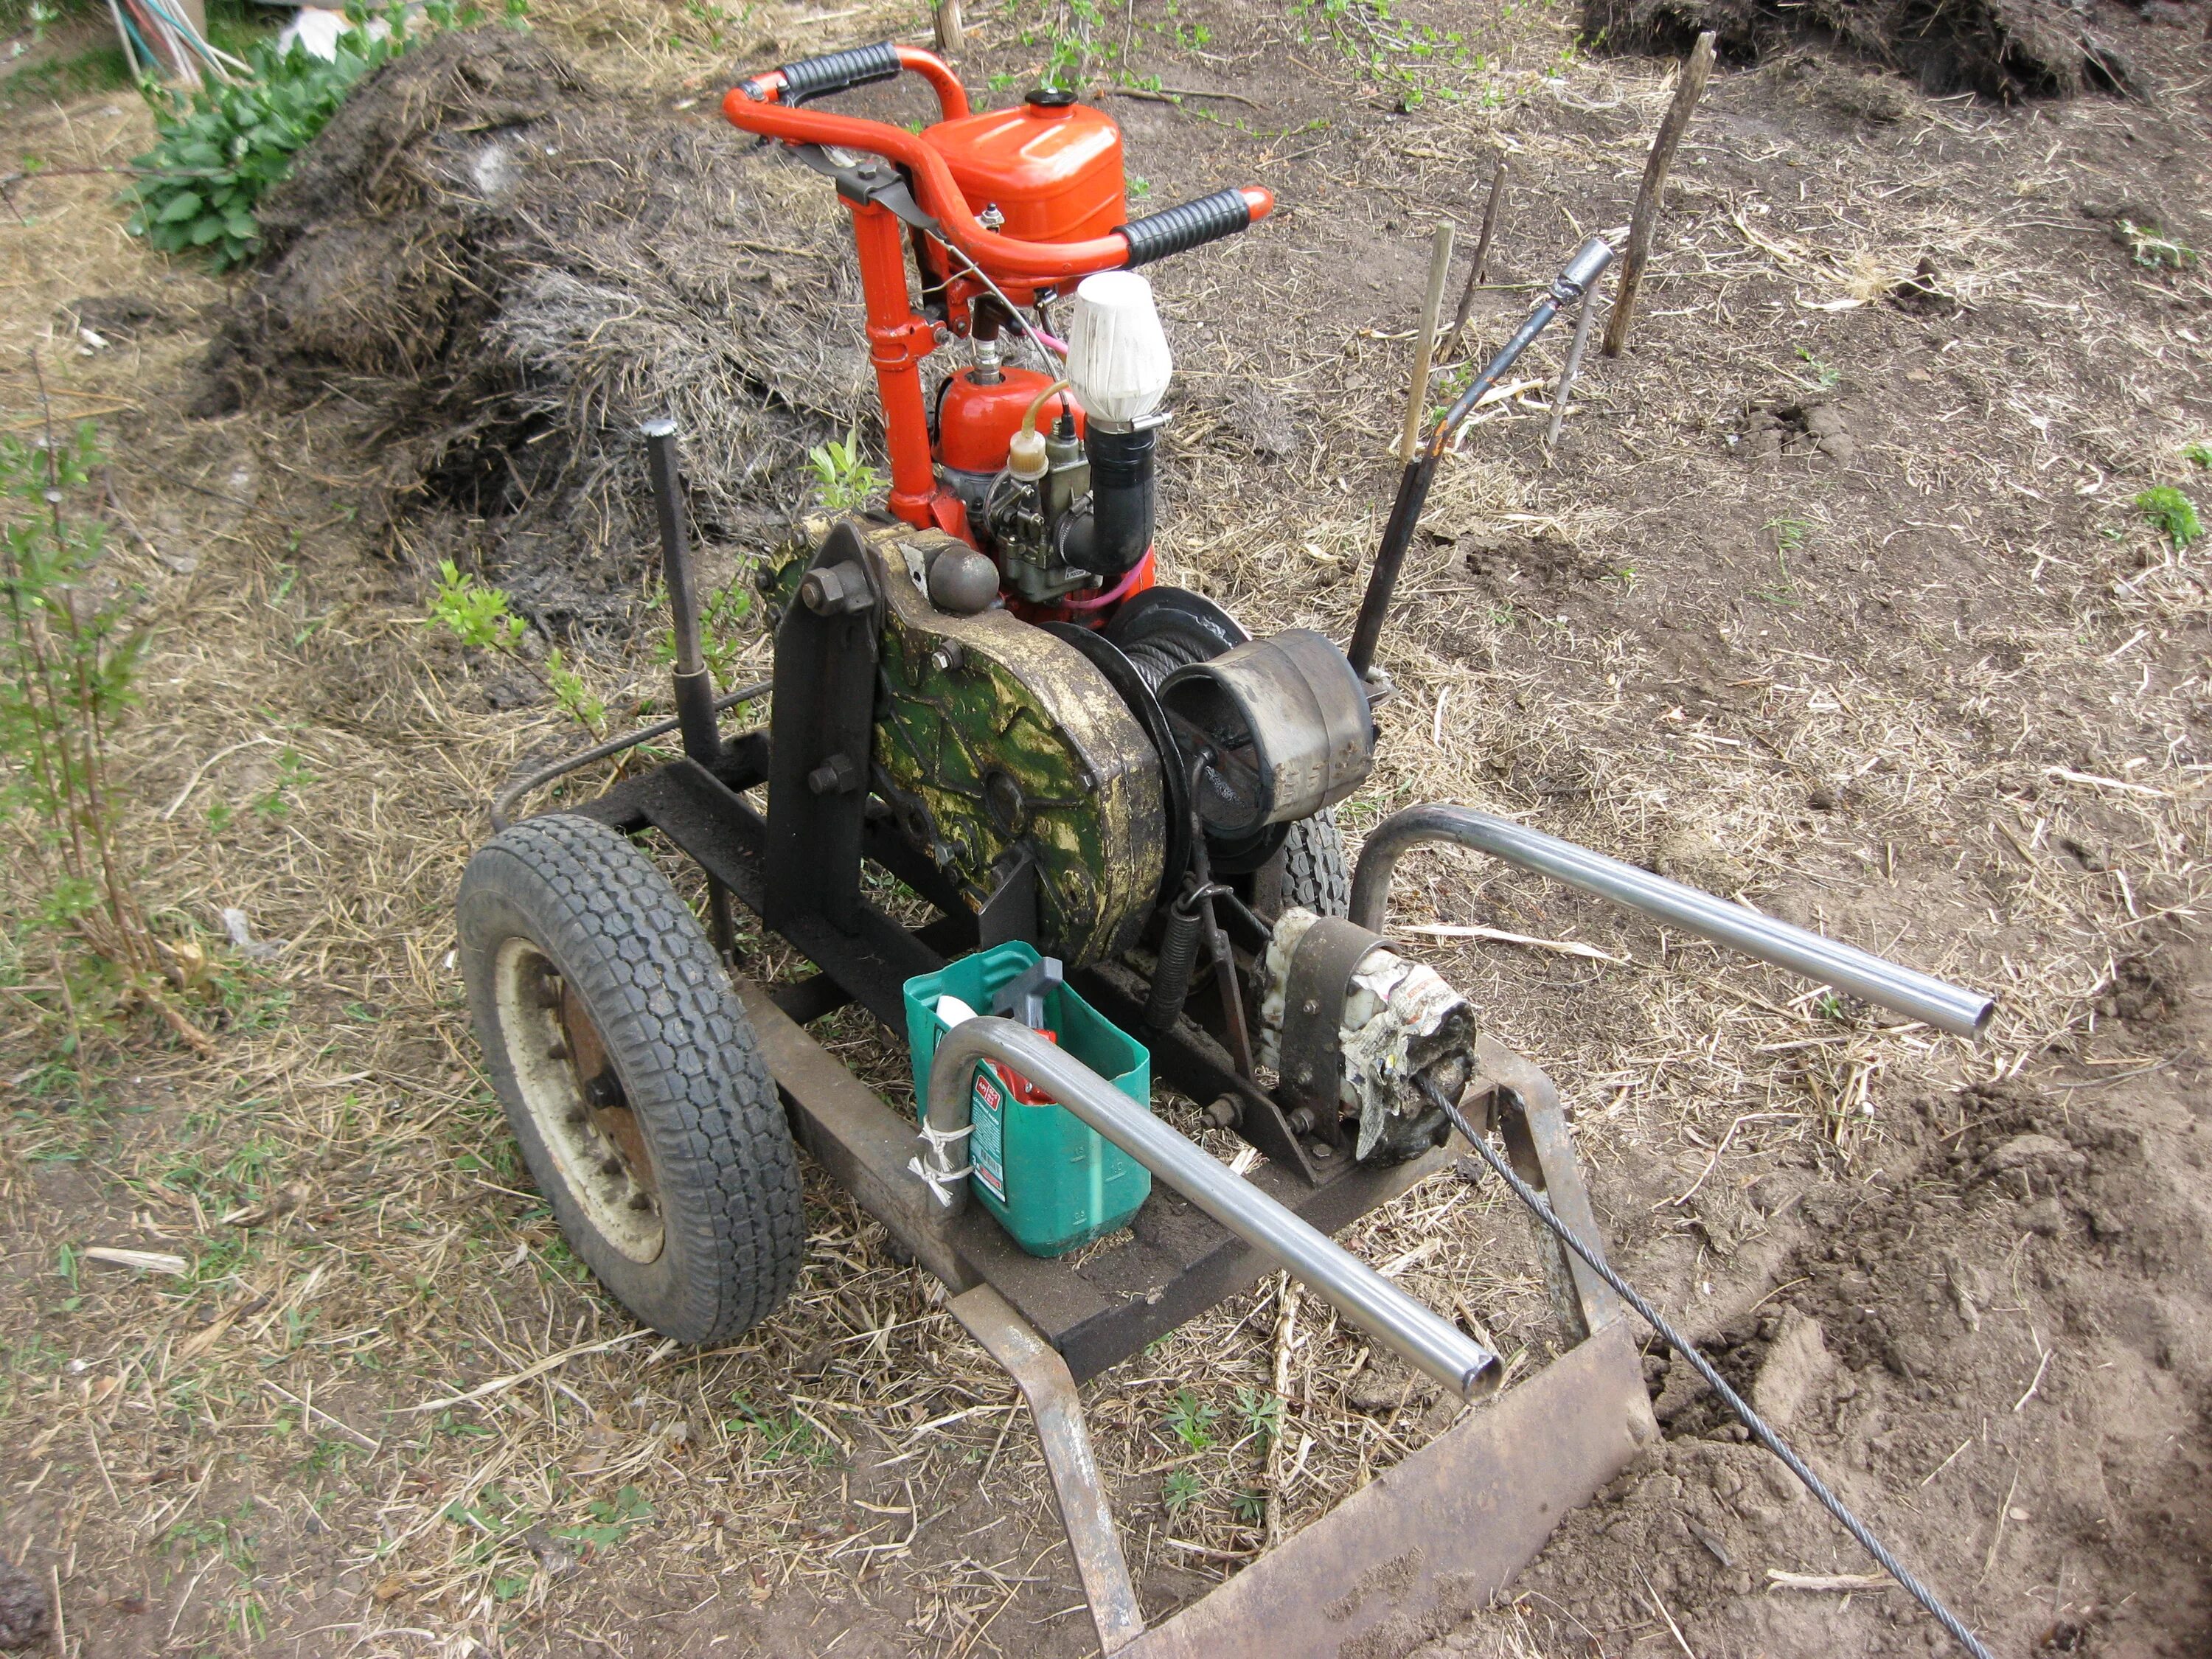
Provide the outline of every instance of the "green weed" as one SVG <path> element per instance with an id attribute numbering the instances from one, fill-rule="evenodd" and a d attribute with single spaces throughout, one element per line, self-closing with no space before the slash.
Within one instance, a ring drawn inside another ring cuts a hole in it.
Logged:
<path id="1" fill-rule="evenodd" d="M 1202 1493 L 1204 1486 L 1201 1476 L 1187 1468 L 1170 1472 L 1163 1480 L 1162 1497 L 1164 1504 L 1169 1514 L 1173 1515 L 1196 1500 Z"/>
<path id="2" fill-rule="evenodd" d="M 451 558 L 441 562 L 438 581 L 423 622 L 426 626 L 444 626 L 467 647 L 509 659 L 538 679 L 562 710 L 596 736 L 604 734 L 605 704 L 568 663 L 558 646 L 548 649 L 543 665 L 532 663 L 519 649 L 529 626 L 525 619 L 513 613 L 508 594 L 479 581 L 473 573 L 462 572 Z"/>
<path id="3" fill-rule="evenodd" d="M 808 459 L 816 475 L 816 496 L 823 511 L 835 514 L 861 510 L 869 504 L 879 486 L 878 472 L 864 459 L 855 426 L 842 441 L 834 439 L 809 450 Z"/>
<path id="4" fill-rule="evenodd" d="M 2139 493 L 2133 501 L 2137 512 L 2154 528 L 2162 532 L 2177 551 L 2184 550 L 2204 535 L 2204 529 L 2194 505 L 2178 488 L 2160 485 Z"/>
<path id="5" fill-rule="evenodd" d="M 1220 1414 L 1218 1407 L 1200 1402 L 1188 1389 L 1179 1390 L 1164 1424 L 1182 1443 L 1194 1451 L 1203 1451 L 1214 1444 L 1213 1427 Z"/>

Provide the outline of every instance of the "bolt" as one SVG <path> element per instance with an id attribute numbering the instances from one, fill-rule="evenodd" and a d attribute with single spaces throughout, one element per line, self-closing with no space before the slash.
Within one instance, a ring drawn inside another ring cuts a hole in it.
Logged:
<path id="1" fill-rule="evenodd" d="M 1233 1095 L 1225 1094 L 1218 1097 L 1205 1109 L 1204 1115 L 1210 1125 L 1218 1128 L 1234 1128 L 1240 1123 L 1243 1111 L 1243 1103 Z"/>
<path id="2" fill-rule="evenodd" d="M 822 764 L 809 772 L 806 781 L 811 792 L 817 796 L 847 793 L 855 787 L 859 781 L 858 770 L 850 759 L 842 752 L 830 756 Z"/>
<path id="3" fill-rule="evenodd" d="M 1308 998 L 1302 1004 L 1302 1012 L 1310 1018 L 1316 1015 L 1320 1012 L 1320 1003 L 1316 999 Z"/>
<path id="4" fill-rule="evenodd" d="M 954 672 L 964 665 L 964 650 L 956 642 L 948 641 L 939 645 L 932 653 L 929 659 L 930 665 L 938 672 L 946 673 Z"/>
<path id="5" fill-rule="evenodd" d="M 628 1207 L 635 1212 L 649 1212 L 653 1207 L 653 1201 L 650 1194 L 644 1191 L 641 1190 L 633 1194 L 629 1201 Z"/>
<path id="6" fill-rule="evenodd" d="M 552 1060 L 562 1060 L 568 1058 L 568 1051 L 565 1044 L 556 1041 L 550 1046 L 546 1052 L 546 1057 Z"/>
<path id="7" fill-rule="evenodd" d="M 1299 1107 L 1295 1109 L 1286 1115 L 1286 1121 L 1294 1132 L 1300 1134 L 1309 1133 L 1315 1128 L 1316 1118 L 1311 1108 Z"/>
<path id="8" fill-rule="evenodd" d="M 590 1114 L 587 1109 L 580 1106 L 570 1109 L 565 1115 L 564 1121 L 571 1127 L 581 1127 L 588 1121 Z"/>
<path id="9" fill-rule="evenodd" d="M 1333 1150 L 1327 1143 L 1317 1141 L 1310 1144 L 1308 1149 L 1310 1156 L 1317 1162 L 1327 1162 L 1334 1156 Z"/>
<path id="10" fill-rule="evenodd" d="M 831 617 L 865 609 L 873 602 L 866 583 L 860 573 L 848 564 L 820 566 L 808 572 L 799 586 L 799 599 L 808 610 L 820 616 Z"/>
<path id="11" fill-rule="evenodd" d="M 601 1174 L 609 1176 L 619 1176 L 623 1172 L 625 1166 L 620 1156 L 611 1155 L 600 1160 L 599 1170 Z"/>

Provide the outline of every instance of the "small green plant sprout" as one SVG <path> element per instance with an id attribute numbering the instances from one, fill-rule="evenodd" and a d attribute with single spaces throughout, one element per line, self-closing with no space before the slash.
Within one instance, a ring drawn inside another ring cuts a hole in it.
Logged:
<path id="1" fill-rule="evenodd" d="M 1204 1483 L 1201 1477 L 1193 1470 L 1179 1469 L 1169 1473 L 1163 1481 L 1162 1501 L 1168 1513 L 1172 1516 L 1196 1500 L 1202 1493 Z"/>
<path id="2" fill-rule="evenodd" d="M 556 1536 L 575 1540 L 592 1555 L 616 1547 L 632 1528 L 654 1520 L 655 1510 L 635 1486 L 624 1485 L 612 1499 L 593 1499 L 587 1506 L 587 1521 L 553 1529 Z"/>
<path id="3" fill-rule="evenodd" d="M 860 510 L 866 506 L 877 492 L 879 480 L 877 470 L 864 460 L 855 425 L 842 441 L 834 439 L 810 449 L 808 459 L 817 476 L 816 494 L 822 509 L 834 514 Z"/>
<path id="4" fill-rule="evenodd" d="M 1237 1391 L 1237 1410 L 1246 1435 L 1258 1438 L 1263 1448 L 1272 1443 L 1279 1433 L 1282 1400 L 1270 1390 L 1239 1386 Z"/>
<path id="5" fill-rule="evenodd" d="M 2159 485 L 2139 493 L 2133 501 L 2139 514 L 2154 528 L 2164 533 L 2176 551 L 2183 550 L 2206 533 L 2194 504 L 2177 488 Z"/>
<path id="6" fill-rule="evenodd" d="M 1200 1402 L 1188 1389 L 1179 1390 L 1164 1425 L 1185 1445 L 1194 1451 L 1203 1451 L 1214 1444 L 1213 1426 L 1219 1416 L 1218 1407 Z"/>
<path id="7" fill-rule="evenodd" d="M 2212 470 L 2212 441 L 2199 439 L 2185 446 L 2182 452 L 2183 458 L 2200 470 Z"/>
<path id="8" fill-rule="evenodd" d="M 1241 1488 L 1231 1495 L 1231 1504 L 1232 1511 L 1239 1521 L 1248 1525 L 1256 1525 L 1264 1519 L 1267 1509 L 1267 1494 L 1259 1488 Z"/>
<path id="9" fill-rule="evenodd" d="M 1831 389 L 1839 384 L 1843 377 L 1840 372 L 1822 361 L 1806 345 L 1800 343 L 1795 347 L 1796 354 L 1813 369 L 1818 386 L 1823 389 Z"/>
<path id="10" fill-rule="evenodd" d="M 511 613 L 509 598 L 503 591 L 483 585 L 472 573 L 463 573 L 451 558 L 441 562 L 438 586 L 432 596 L 428 621 L 443 625 L 467 647 L 507 652 L 517 647 L 527 628 L 526 620 Z"/>
<path id="11" fill-rule="evenodd" d="M 2197 252 L 2167 234 L 2161 227 L 2154 223 L 2140 223 L 2124 216 L 2115 222 L 2115 234 L 2136 264 L 2150 270 L 2181 270 L 2197 263 Z"/>
<path id="12" fill-rule="evenodd" d="M 65 1022 L 64 1047 L 73 1055 L 81 1047 L 83 1018 L 149 1006 L 196 1052 L 212 1054 L 212 1042 L 179 1010 L 172 994 L 185 988 L 179 957 L 148 925 L 122 846 L 108 777 L 108 738 L 137 700 L 136 677 L 148 635 L 131 623 L 139 595 L 104 568 L 105 528 L 93 514 L 96 475 L 104 460 L 89 421 L 68 432 L 48 427 L 32 441 L 0 433 L 0 936 L 35 945 L 54 968 L 51 1008 L 41 994 L 26 999 Z"/>
<path id="13" fill-rule="evenodd" d="M 560 708 L 595 735 L 602 735 L 606 713 L 605 704 L 568 664 L 559 647 L 549 649 L 542 665 L 531 663 L 520 648 L 529 627 L 525 618 L 513 613 L 508 594 L 481 582 L 473 574 L 461 571 L 451 558 L 441 562 L 437 584 L 431 595 L 423 625 L 445 627 L 466 647 L 512 659 L 540 680 Z"/>

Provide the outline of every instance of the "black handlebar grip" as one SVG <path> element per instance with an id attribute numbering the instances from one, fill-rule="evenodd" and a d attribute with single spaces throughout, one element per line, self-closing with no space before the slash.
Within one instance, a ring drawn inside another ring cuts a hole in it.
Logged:
<path id="1" fill-rule="evenodd" d="M 1240 191 L 1230 188 L 1124 224 L 1116 229 L 1128 242 L 1127 267 L 1132 268 L 1192 249 L 1206 242 L 1241 232 L 1251 224 L 1251 207 Z"/>
<path id="2" fill-rule="evenodd" d="M 786 82 L 781 101 L 794 106 L 813 98 L 897 77 L 902 68 L 894 43 L 887 41 L 804 59 L 779 67 Z"/>

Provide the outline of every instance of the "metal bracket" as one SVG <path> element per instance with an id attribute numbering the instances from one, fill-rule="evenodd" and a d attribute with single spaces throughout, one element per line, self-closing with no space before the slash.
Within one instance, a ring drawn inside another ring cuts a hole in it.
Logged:
<path id="1" fill-rule="evenodd" d="M 1085 1591 L 1102 1653 L 1112 1656 L 1143 1633 L 1145 1622 L 1114 1524 L 1111 1508 L 1088 1436 L 1079 1395 L 1066 1363 L 996 1291 L 982 1285 L 951 1298 L 946 1305 L 960 1322 L 1019 1385 L 1037 1430 L 1068 1542 Z"/>
<path id="2" fill-rule="evenodd" d="M 872 155 L 859 155 L 842 163 L 824 145 L 807 144 L 794 147 L 799 159 L 805 165 L 835 181 L 840 194 L 850 201 L 881 205 L 906 224 L 943 240 L 946 239 L 941 223 L 918 205 L 904 175 L 889 161 Z"/>
<path id="3" fill-rule="evenodd" d="M 994 869 L 999 880 L 976 916 L 978 948 L 982 949 L 1016 940 L 1037 947 L 1041 940 L 1040 886 L 1035 854 L 1024 843 L 1001 857 Z"/>
<path id="4" fill-rule="evenodd" d="M 1309 1133 L 1320 1134 L 1341 1152 L 1342 1012 L 1358 965 L 1374 950 L 1388 942 L 1380 935 L 1341 918 L 1322 917 L 1310 925 L 1296 946 L 1286 978 L 1279 1070 L 1285 1097 L 1312 1120 Z"/>
<path id="5" fill-rule="evenodd" d="M 861 861 L 882 606 L 881 578 L 852 521 L 840 520 L 816 554 L 776 634 L 763 920 L 780 933 L 806 915 L 819 915 L 842 933 L 859 926 Z"/>

